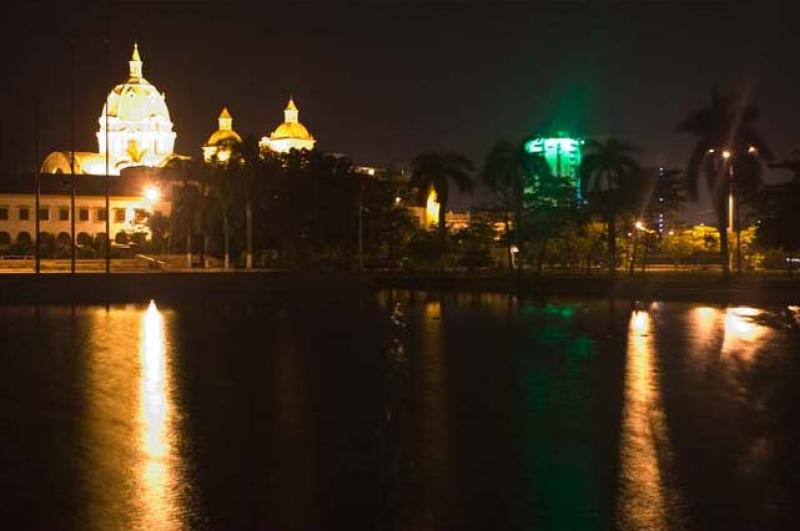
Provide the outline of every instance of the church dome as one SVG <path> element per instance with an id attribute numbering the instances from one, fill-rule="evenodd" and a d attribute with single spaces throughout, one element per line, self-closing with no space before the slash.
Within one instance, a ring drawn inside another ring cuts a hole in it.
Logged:
<path id="1" fill-rule="evenodd" d="M 176 136 L 164 95 L 142 75 L 142 63 L 137 44 L 135 44 L 129 66 L 129 78 L 123 83 L 116 85 L 109 93 L 98 120 L 100 128 L 97 134 L 99 150 L 101 154 L 109 150 L 111 157 L 131 165 L 159 166 L 173 153 Z M 106 147 L 106 135 L 110 144 Z"/>
<path id="2" fill-rule="evenodd" d="M 204 161 L 209 162 L 215 159 L 219 162 L 224 162 L 230 157 L 232 144 L 242 144 L 241 136 L 232 128 L 233 118 L 226 107 L 222 109 L 218 119 L 218 130 L 212 133 L 203 147 Z"/>
<path id="3" fill-rule="evenodd" d="M 230 143 L 228 142 L 238 143 L 242 143 L 242 138 L 236 131 L 232 129 L 232 117 L 225 106 L 218 117 L 218 130 L 212 133 L 209 137 L 205 145 L 208 146 L 217 146 L 222 143 Z"/>
<path id="4" fill-rule="evenodd" d="M 129 61 L 130 75 L 126 82 L 116 85 L 108 95 L 107 100 L 109 110 L 109 118 L 115 118 L 127 122 L 160 121 L 171 124 L 169 112 L 165 100 L 165 95 L 142 76 L 142 63 L 138 49 L 138 44 L 135 43 L 131 61 Z M 101 127 L 105 124 L 106 105 L 104 103 L 99 120 Z"/>
<path id="5" fill-rule="evenodd" d="M 278 152 L 288 152 L 292 149 L 301 149 L 312 150 L 316 141 L 305 126 L 299 122 L 299 110 L 291 97 L 284 112 L 284 122 L 281 124 L 267 137 L 262 138 L 260 145 L 265 148 Z"/>
<path id="6" fill-rule="evenodd" d="M 270 138 L 271 140 L 284 139 L 314 140 L 310 133 L 304 125 L 298 122 L 285 122 L 280 125 L 271 133 Z"/>

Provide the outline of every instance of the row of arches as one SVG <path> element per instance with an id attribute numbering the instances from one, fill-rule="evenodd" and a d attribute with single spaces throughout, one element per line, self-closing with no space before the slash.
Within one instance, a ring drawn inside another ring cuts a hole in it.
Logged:
<path id="1" fill-rule="evenodd" d="M 22 247 L 28 247 L 34 245 L 34 240 L 30 232 L 24 231 L 19 232 L 14 239 L 9 232 L 0 231 L 0 247 L 8 247 L 15 244 Z M 45 232 L 39 232 L 39 238 L 41 242 L 53 242 L 58 245 L 69 246 L 71 238 L 69 232 L 61 232 L 57 234 Z M 76 244 L 84 246 L 90 246 L 105 240 L 105 233 L 97 233 L 93 238 L 89 233 L 83 232 L 79 232 L 76 236 Z M 120 231 L 114 236 L 114 242 L 118 244 L 129 244 L 130 238 L 127 233 Z"/>

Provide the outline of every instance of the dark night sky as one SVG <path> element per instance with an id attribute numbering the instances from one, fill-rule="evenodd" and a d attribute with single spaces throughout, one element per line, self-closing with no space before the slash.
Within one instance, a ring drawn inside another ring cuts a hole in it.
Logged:
<path id="1" fill-rule="evenodd" d="M 177 152 L 194 155 L 215 126 L 220 106 L 229 105 L 237 131 L 262 136 L 279 124 L 288 94 L 295 95 L 302 118 L 325 150 L 345 153 L 362 163 L 407 165 L 416 153 L 433 148 L 455 148 L 479 162 L 494 140 L 516 139 L 557 123 L 581 126 L 588 135 L 614 135 L 642 147 L 645 164 L 681 166 L 691 140 L 674 132 L 676 123 L 690 110 L 705 103 L 712 84 L 746 91 L 761 110 L 760 127 L 779 157 L 800 144 L 800 130 L 795 126 L 800 109 L 796 15 L 769 3 L 690 2 L 633 4 L 556 2 L 531 4 L 365 2 L 324 7 L 293 2 L 278 9 L 263 1 L 253 7 L 236 2 L 207 4 L 147 2 L 74 9 L 63 3 L 55 11 L 45 4 L 11 8 L 1 20 L 4 91 L 0 158 L 7 169 L 29 169 L 33 160 L 33 108 L 37 90 L 42 102 L 41 153 L 70 147 L 68 34 L 77 34 L 76 149 L 96 151 L 97 120 L 110 82 L 104 74 L 104 34 L 110 37 L 110 67 L 114 83 L 124 80 L 133 39 L 139 39 L 146 78 L 165 93 L 177 134 Z"/>

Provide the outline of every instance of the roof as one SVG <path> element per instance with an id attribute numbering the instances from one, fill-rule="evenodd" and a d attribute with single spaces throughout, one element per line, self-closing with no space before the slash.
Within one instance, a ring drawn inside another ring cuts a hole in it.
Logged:
<path id="1" fill-rule="evenodd" d="M 230 142 L 241 143 L 242 139 L 239 134 L 232 130 L 218 130 L 211 134 L 207 141 L 205 145 L 208 146 L 215 146 L 221 143 L 226 142 Z"/>
<path id="2" fill-rule="evenodd" d="M 314 139 L 305 126 L 298 122 L 284 122 L 273 131 L 270 136 L 270 140 L 275 140 L 287 138 L 302 140 L 314 140 Z"/>
<path id="3" fill-rule="evenodd" d="M 171 190 L 165 183 L 184 180 L 182 174 L 177 170 L 143 167 L 134 167 L 123 170 L 121 176 L 109 176 L 109 195 L 134 197 L 141 196 L 146 188 L 155 184 L 162 186 L 162 195 L 168 197 Z M 0 178 L 0 194 L 35 194 L 35 176 L 31 173 L 4 175 Z M 71 176 L 66 174 L 41 174 L 40 187 L 42 195 L 64 195 L 69 196 L 71 192 Z M 105 195 L 106 185 L 106 177 L 102 175 L 92 175 L 82 174 L 76 176 L 76 192 L 78 196 L 100 196 Z"/>

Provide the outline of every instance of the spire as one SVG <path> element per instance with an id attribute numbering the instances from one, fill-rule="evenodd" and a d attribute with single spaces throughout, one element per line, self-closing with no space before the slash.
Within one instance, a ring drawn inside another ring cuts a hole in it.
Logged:
<path id="1" fill-rule="evenodd" d="M 291 95 L 286 108 L 284 111 L 285 119 L 284 121 L 290 123 L 296 123 L 299 121 L 298 117 L 299 111 L 292 98 Z"/>
<path id="2" fill-rule="evenodd" d="M 223 108 L 218 118 L 218 129 L 224 131 L 232 131 L 232 117 L 228 111 L 227 107 L 223 107 Z"/>
<path id="3" fill-rule="evenodd" d="M 142 78 L 142 61 L 139 52 L 138 47 L 138 43 L 135 41 L 131 59 L 129 62 L 130 73 L 130 77 L 136 79 Z"/>

